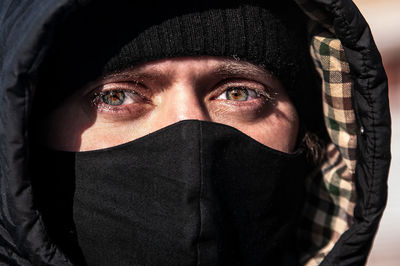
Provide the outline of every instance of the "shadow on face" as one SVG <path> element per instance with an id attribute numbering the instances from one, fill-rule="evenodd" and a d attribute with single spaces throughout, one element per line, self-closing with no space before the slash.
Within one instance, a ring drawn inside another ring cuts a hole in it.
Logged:
<path id="1" fill-rule="evenodd" d="M 131 141 L 182 120 L 192 119 L 216 122 L 234 127 L 265 145 L 284 152 L 291 152 L 296 144 L 299 123 L 297 113 L 280 82 L 266 70 L 247 62 L 218 57 L 186 57 L 154 61 L 136 66 L 101 78 L 92 82 L 69 97 L 43 119 L 45 132 L 41 137 L 44 143 L 54 149 L 69 151 L 85 151 L 107 148 Z"/>

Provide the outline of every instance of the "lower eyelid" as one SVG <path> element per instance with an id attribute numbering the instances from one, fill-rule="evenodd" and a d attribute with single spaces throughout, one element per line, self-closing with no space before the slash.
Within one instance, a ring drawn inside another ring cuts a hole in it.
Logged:
<path id="1" fill-rule="evenodd" d="M 149 106 L 148 105 L 136 104 L 128 104 L 130 105 L 125 105 L 117 107 L 103 106 L 100 105 L 96 107 L 97 109 L 96 113 L 101 114 L 100 118 L 110 122 L 125 121 L 131 121 L 139 118 L 146 114 L 149 110 Z"/>
<path id="2" fill-rule="evenodd" d="M 110 105 L 103 102 L 101 98 L 102 94 L 97 94 L 91 102 L 92 108 L 96 113 L 102 113 L 102 117 L 110 121 L 127 120 L 135 119 L 141 116 L 148 111 L 151 106 L 152 106 L 151 101 L 137 93 L 132 91 L 126 92 L 126 97 L 124 101 L 121 105 Z"/>

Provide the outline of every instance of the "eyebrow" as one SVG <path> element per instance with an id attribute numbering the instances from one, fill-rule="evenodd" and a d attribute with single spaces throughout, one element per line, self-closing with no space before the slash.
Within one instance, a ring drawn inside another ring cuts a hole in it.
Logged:
<path id="1" fill-rule="evenodd" d="M 214 70 L 212 72 L 217 75 L 221 76 L 238 75 L 264 75 L 273 76 L 270 72 L 261 67 L 245 61 L 234 62 L 230 60 L 226 60 Z M 138 69 L 133 68 L 134 71 L 126 71 L 126 70 L 112 74 L 106 76 L 106 79 L 121 78 L 136 80 L 146 79 L 149 80 L 155 80 L 163 77 L 169 74 L 162 71 L 158 71 L 157 69 L 153 69 L 150 73 L 142 72 L 140 68 Z"/>
<path id="2" fill-rule="evenodd" d="M 123 79 L 135 81 L 140 81 L 145 79 L 148 80 L 156 80 L 161 78 L 165 76 L 166 75 L 161 72 L 157 71 L 153 71 L 150 73 L 138 71 L 125 71 L 121 73 L 115 73 L 108 75 L 103 78 L 103 80 L 109 80 L 111 81 L 115 79 L 118 80 Z"/>
<path id="3" fill-rule="evenodd" d="M 133 71 L 125 70 L 124 71 L 111 74 L 107 75 L 101 79 L 104 82 L 129 82 L 139 84 L 137 83 L 142 83 L 144 81 L 158 81 L 156 82 L 162 81 L 164 85 L 168 85 L 171 81 L 168 78 L 168 73 L 155 69 L 151 71 L 147 72 L 146 71 L 142 71 L 142 69 L 138 69 L 132 68 Z"/>
<path id="4" fill-rule="evenodd" d="M 258 66 L 246 61 L 241 61 L 225 60 L 214 68 L 210 69 L 209 73 L 210 73 L 221 78 L 225 78 L 235 76 L 245 76 L 251 78 L 258 77 L 262 77 L 263 79 L 274 78 L 274 76 L 267 70 L 260 66 Z M 172 81 L 167 78 L 171 75 L 169 71 L 165 72 L 156 68 L 149 71 L 145 71 L 140 67 L 138 68 L 134 67 L 130 69 L 133 71 L 125 70 L 107 75 L 101 80 L 109 82 L 115 82 L 119 81 L 124 80 L 128 82 L 140 82 L 144 80 L 151 81 L 158 81 L 163 80 L 164 84 L 167 85 Z"/>

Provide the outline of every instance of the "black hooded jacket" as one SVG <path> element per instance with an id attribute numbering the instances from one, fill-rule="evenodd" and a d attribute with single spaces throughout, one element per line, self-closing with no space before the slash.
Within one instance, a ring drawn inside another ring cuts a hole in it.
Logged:
<path id="1" fill-rule="evenodd" d="M 310 174 L 306 181 L 307 199 L 303 210 L 304 221 L 299 231 L 301 247 L 300 263 L 306 265 L 364 265 L 386 203 L 387 193 L 387 178 L 390 161 L 390 118 L 387 93 L 387 78 L 367 23 L 351 0 L 295 0 L 310 19 L 310 50 L 317 71 L 321 77 L 325 122 L 331 142 L 327 147 L 327 153 L 318 173 Z M 30 157 L 29 142 L 29 120 L 38 71 L 48 51 L 58 27 L 72 10 L 78 9 L 89 1 L 55 0 L 36 0 L 30 1 L 0 0 L 0 223 L 0 265 L 73 265 L 61 249 L 50 240 L 40 214 L 34 203 L 32 187 L 32 174 L 29 170 Z"/>

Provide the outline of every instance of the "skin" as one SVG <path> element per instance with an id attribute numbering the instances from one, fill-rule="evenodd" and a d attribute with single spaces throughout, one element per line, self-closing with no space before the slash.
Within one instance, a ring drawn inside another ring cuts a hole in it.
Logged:
<path id="1" fill-rule="evenodd" d="M 247 62 L 219 57 L 184 57 L 149 62 L 102 78 L 93 82 L 70 97 L 45 119 L 46 134 L 45 141 L 51 148 L 68 151 L 87 151 L 111 147 L 128 142 L 182 120 L 193 119 L 217 122 L 234 127 L 263 144 L 277 150 L 288 153 L 295 149 L 299 124 L 298 115 L 279 80 L 264 69 Z"/>

